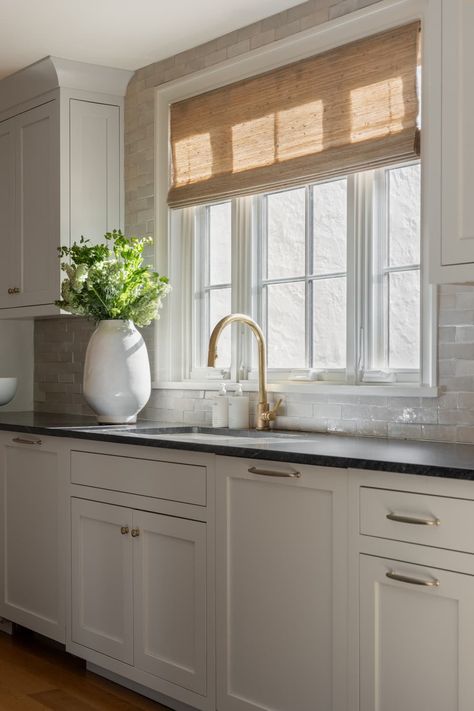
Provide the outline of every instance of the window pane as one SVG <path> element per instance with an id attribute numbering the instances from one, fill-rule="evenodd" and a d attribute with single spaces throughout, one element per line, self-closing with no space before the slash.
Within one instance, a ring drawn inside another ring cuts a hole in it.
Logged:
<path id="1" fill-rule="evenodd" d="M 313 367 L 320 368 L 346 368 L 346 277 L 318 280 L 313 282 L 314 333 L 313 338 Z"/>
<path id="2" fill-rule="evenodd" d="M 305 286 L 303 282 L 271 285 L 266 286 L 268 320 L 267 325 L 268 355 L 268 367 L 285 369 L 306 367 L 305 358 Z"/>
<path id="3" fill-rule="evenodd" d="M 389 228 L 389 266 L 401 266 L 419 264 L 420 260 L 420 164 L 388 170 L 389 204 L 388 224 Z"/>
<path id="4" fill-rule="evenodd" d="M 347 227 L 347 180 L 345 179 L 313 186 L 313 214 L 314 264 L 313 268 L 315 274 L 325 274 L 346 271 Z"/>
<path id="5" fill-rule="evenodd" d="M 300 276 L 305 275 L 305 189 L 301 188 L 267 196 L 267 278 L 271 279 L 283 277 Z"/>
<path id="6" fill-rule="evenodd" d="M 389 283 L 389 367 L 396 369 L 401 368 L 416 369 L 420 368 L 420 271 L 395 272 L 388 275 Z"/>
<path id="7" fill-rule="evenodd" d="M 219 284 L 230 283 L 231 279 L 231 203 L 227 202 L 209 207 L 209 266 L 210 284 Z"/>
<path id="8" fill-rule="evenodd" d="M 225 289 L 218 289 L 209 291 L 209 313 L 210 333 L 221 318 L 231 313 L 231 288 Z M 218 368 L 230 367 L 231 361 L 231 327 L 227 327 L 222 333 L 218 345 L 218 357 L 215 364 Z"/>

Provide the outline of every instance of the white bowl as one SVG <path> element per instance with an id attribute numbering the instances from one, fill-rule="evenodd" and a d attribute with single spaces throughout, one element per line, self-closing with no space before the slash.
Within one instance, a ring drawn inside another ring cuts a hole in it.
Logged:
<path id="1" fill-rule="evenodd" d="M 13 377 L 0 377 L 0 406 L 5 405 L 11 401 L 14 397 L 16 392 L 17 386 L 17 378 Z"/>

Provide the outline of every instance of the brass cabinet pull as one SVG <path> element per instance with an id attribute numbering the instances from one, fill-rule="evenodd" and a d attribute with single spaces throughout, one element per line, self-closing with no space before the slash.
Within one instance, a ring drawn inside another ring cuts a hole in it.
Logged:
<path id="1" fill-rule="evenodd" d="M 19 294 L 20 292 L 20 288 L 16 287 L 12 288 L 9 288 L 8 290 L 8 294 L 12 295 L 15 294 Z"/>
<path id="2" fill-rule="evenodd" d="M 301 478 L 301 474 L 299 471 L 291 472 L 282 472 L 274 470 L 260 469 L 254 466 L 248 468 L 248 472 L 254 474 L 264 476 L 276 477 L 285 478 Z"/>
<path id="3" fill-rule="evenodd" d="M 414 585 L 429 587 L 439 587 L 440 583 L 439 579 L 424 579 L 407 576 L 397 573 L 391 570 L 386 573 L 386 577 L 393 580 Z"/>
<path id="4" fill-rule="evenodd" d="M 11 440 L 15 443 L 22 444 L 35 445 L 39 445 L 43 444 L 41 439 L 36 439 L 32 440 L 20 437 L 16 437 Z"/>
<path id="5" fill-rule="evenodd" d="M 388 514 L 387 513 L 386 518 L 392 521 L 414 525 L 435 526 L 439 526 L 441 522 L 439 519 L 435 518 L 412 517 L 410 516 L 400 515 L 392 512 Z"/>
<path id="6" fill-rule="evenodd" d="M 121 534 L 124 535 L 128 534 L 129 532 L 129 527 L 127 526 L 122 526 L 120 530 Z"/>
<path id="7" fill-rule="evenodd" d="M 134 538 L 139 537 L 140 533 L 140 530 L 137 528 L 132 528 L 131 532 L 131 536 Z"/>

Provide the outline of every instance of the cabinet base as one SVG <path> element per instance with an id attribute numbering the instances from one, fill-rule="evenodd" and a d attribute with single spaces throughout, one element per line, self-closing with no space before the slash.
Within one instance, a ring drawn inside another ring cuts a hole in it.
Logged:
<path id="1" fill-rule="evenodd" d="M 140 684 L 125 678 L 115 673 L 105 669 L 93 663 L 87 662 L 86 665 L 87 670 L 133 691 L 154 701 L 166 706 L 175 711 L 197 711 L 195 708 L 171 698 L 158 692 L 145 687 Z"/>

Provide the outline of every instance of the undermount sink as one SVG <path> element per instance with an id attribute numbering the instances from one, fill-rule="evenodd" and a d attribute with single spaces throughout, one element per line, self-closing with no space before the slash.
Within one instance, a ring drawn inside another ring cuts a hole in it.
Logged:
<path id="1" fill-rule="evenodd" d="M 249 446 L 254 444 L 285 443 L 299 439 L 302 435 L 280 432 L 215 429 L 206 427 L 190 426 L 160 427 L 160 428 L 133 426 L 117 426 L 113 427 L 98 427 L 76 428 L 109 435 L 144 437 L 160 440 L 208 443 Z"/>
<path id="2" fill-rule="evenodd" d="M 0 377 L 0 406 L 8 404 L 14 397 L 16 392 L 17 386 L 17 378 L 13 377 Z"/>

